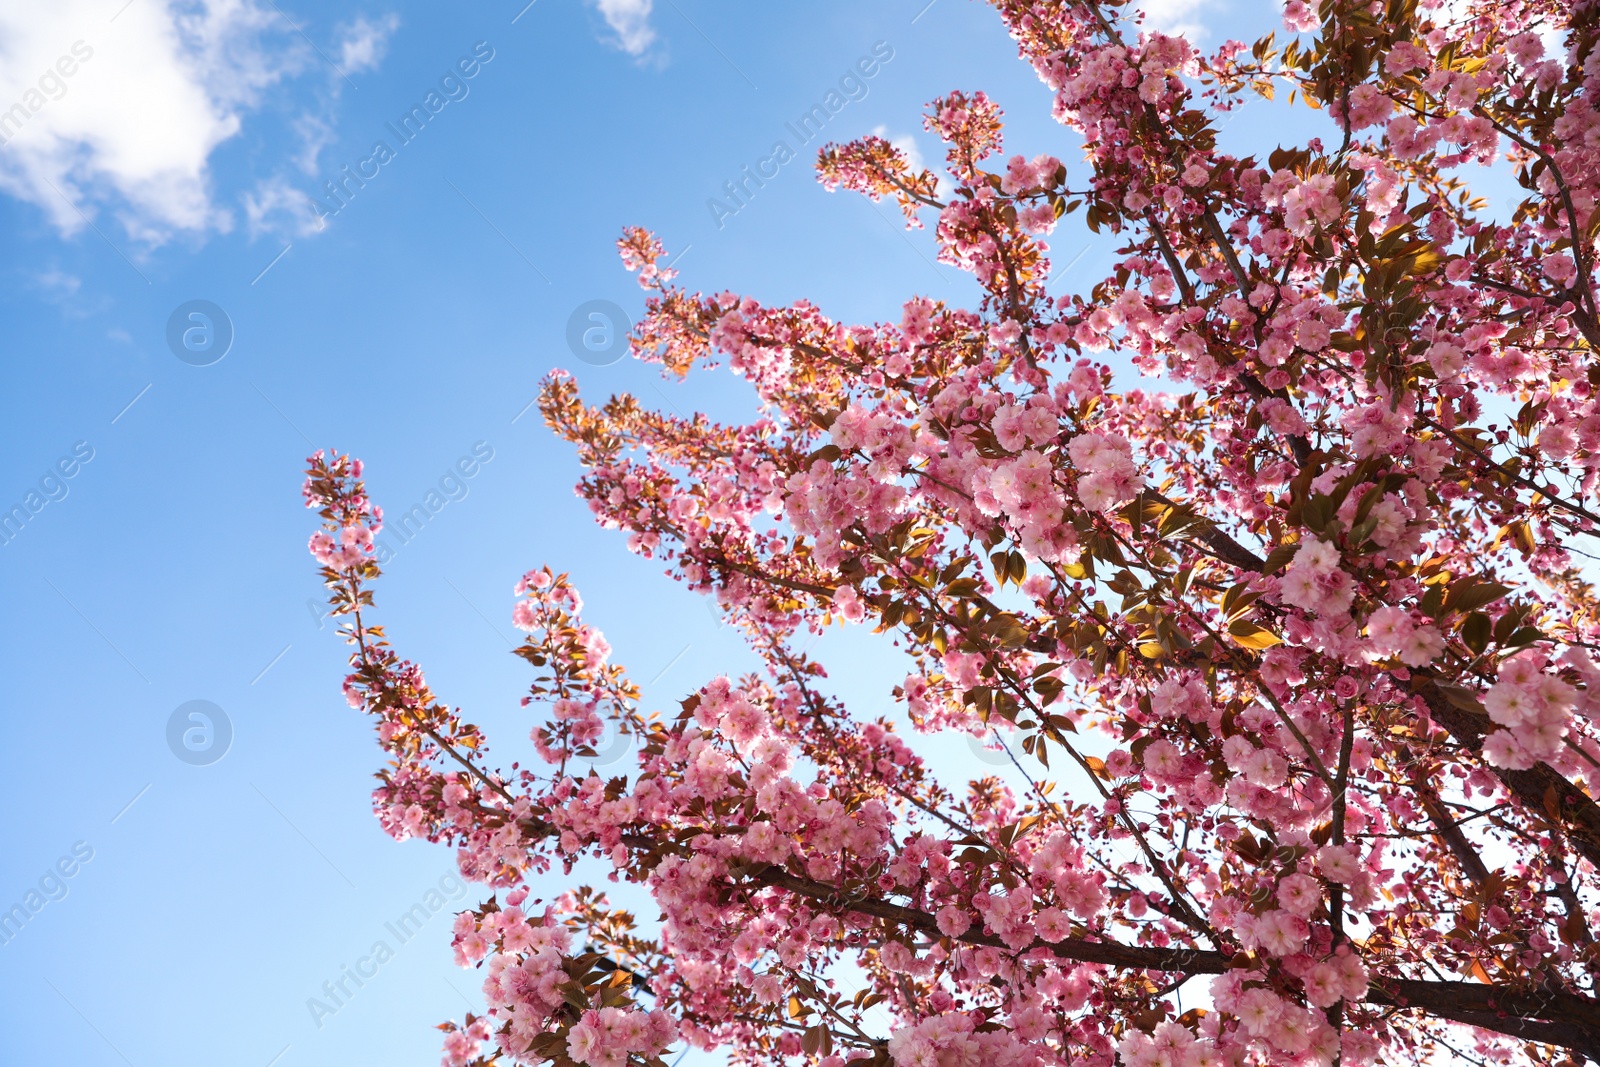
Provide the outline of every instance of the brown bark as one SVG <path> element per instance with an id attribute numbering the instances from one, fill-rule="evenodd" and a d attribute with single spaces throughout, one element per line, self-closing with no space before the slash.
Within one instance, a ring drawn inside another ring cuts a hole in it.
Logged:
<path id="1" fill-rule="evenodd" d="M 1542 762 L 1527 771 L 1490 767 L 1507 789 L 1528 809 L 1544 813 L 1567 830 L 1572 847 L 1600 871 L 1600 806 L 1587 793 Z M 1411 673 L 1413 691 L 1422 698 L 1433 721 L 1445 729 L 1458 743 L 1478 753 L 1490 723 L 1482 713 L 1464 707 L 1448 695 L 1434 672 L 1421 668 Z M 1220 530 L 1210 526 L 1196 537 L 1215 557 L 1242 570 L 1261 572 L 1266 561 Z M 1175 503 L 1158 493 L 1146 489 L 1149 498 L 1173 507 Z"/>
<path id="2" fill-rule="evenodd" d="M 1559 989 L 1539 990 L 1523 993 L 1481 983 L 1376 978 L 1366 994 L 1367 1003 L 1415 1009 L 1432 1016 L 1515 1037 L 1560 1046 L 1600 1062 L 1600 1002 Z M 1229 956 L 1219 951 L 1127 945 L 1115 942 L 1070 938 L 1059 943 L 1037 940 L 1023 952 L 1042 949 L 1070 961 L 1191 976 L 1223 973 L 1233 965 Z M 936 938 L 942 937 L 934 916 L 918 909 L 872 898 L 849 899 L 835 886 L 794 875 L 779 867 L 769 866 L 746 872 L 752 883 L 797 894 L 843 911 L 869 916 Z M 1000 939 L 975 926 L 952 941 L 1014 952 Z"/>
<path id="3" fill-rule="evenodd" d="M 1542 762 L 1530 769 L 1522 770 L 1491 768 L 1512 794 L 1531 810 L 1544 813 L 1566 829 L 1571 845 L 1599 871 L 1600 867 L 1600 806 L 1577 786 Z M 1431 672 L 1415 671 L 1417 693 L 1427 706 L 1432 719 L 1450 733 L 1457 742 L 1474 751 L 1479 751 L 1489 722 L 1483 714 L 1461 706 L 1450 698 Z"/>

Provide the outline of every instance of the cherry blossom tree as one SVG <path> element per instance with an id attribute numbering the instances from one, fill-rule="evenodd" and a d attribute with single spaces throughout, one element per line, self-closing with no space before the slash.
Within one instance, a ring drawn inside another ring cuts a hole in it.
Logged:
<path id="1" fill-rule="evenodd" d="M 655 1065 L 679 1047 L 722 1048 L 734 1063 L 964 1067 L 1600 1062 L 1600 805 L 1599 600 L 1587 576 L 1600 509 L 1600 316 L 1594 282 L 1600 187 L 1600 3 L 1521 0 L 1288 2 L 1285 37 L 1200 51 L 1112 3 L 992 0 L 1048 91 L 1069 152 L 1005 155 L 1000 108 L 979 91 L 934 100 L 924 125 L 947 146 L 942 178 L 875 136 L 821 152 L 823 183 L 897 203 L 912 228 L 932 219 L 939 260 L 970 272 L 981 295 L 969 309 L 914 297 L 886 323 L 841 324 L 815 306 L 679 289 L 655 236 L 630 229 L 619 248 L 649 294 L 632 352 L 674 376 L 721 362 L 753 387 L 760 409 L 745 426 L 659 414 L 622 395 L 591 406 L 561 372 L 546 380 L 540 410 L 586 468 L 578 490 L 602 525 L 720 607 L 760 657 L 760 673 L 711 679 L 675 708 L 647 710 L 564 574 L 535 568 L 515 585 L 534 765 L 496 766 L 478 729 L 436 695 L 370 619 L 380 513 L 350 456 L 314 455 L 304 493 L 325 522 L 310 544 L 353 649 L 346 699 L 373 716 L 387 761 L 373 803 L 390 834 L 446 843 L 489 898 L 454 923 L 456 959 L 481 973 L 487 1013 L 444 1025 L 447 1064 Z M 875 630 L 911 665 L 883 718 L 852 707 L 800 645 L 833 625 Z M 1219 124 L 1247 99 L 1278 96 L 1327 135 L 1244 159 L 1218 148 Z M 1085 293 L 1051 294 L 1051 235 L 1080 224 L 1117 245 L 1114 269 Z M 983 736 L 1011 757 L 1005 774 L 966 782 L 930 766 L 906 740 L 915 730 Z M 660 914 L 637 917 L 575 881 L 574 864 L 643 888 Z M 608 721 L 634 739 L 637 765 L 609 780 L 585 768 Z M 1485 202 L 1467 184 L 1513 174 L 1523 190 L 1513 208 Z"/>

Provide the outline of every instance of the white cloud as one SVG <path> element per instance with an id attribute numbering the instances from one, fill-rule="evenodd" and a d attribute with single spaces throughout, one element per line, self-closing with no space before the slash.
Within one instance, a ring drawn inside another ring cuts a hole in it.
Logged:
<path id="1" fill-rule="evenodd" d="M 56 306 L 67 316 L 73 318 L 84 318 L 105 308 L 110 301 L 103 294 L 90 296 L 84 293 L 82 281 L 78 276 L 53 267 L 35 272 L 29 277 L 33 287 L 44 300 Z"/>
<path id="2" fill-rule="evenodd" d="M 81 279 L 74 275 L 51 268 L 38 273 L 35 279 L 41 288 L 69 297 L 76 295 L 81 288 Z"/>
<path id="3" fill-rule="evenodd" d="M 214 0 L 202 7 L 178 11 L 157 0 L 140 0 L 110 22 L 105 5 L 88 0 L 64 0 L 50 5 L 17 2 L 0 3 L 0 133 L 10 138 L 0 149 L 0 189 L 38 205 L 63 234 L 78 231 L 100 202 L 113 202 L 129 235 L 154 243 L 177 231 L 227 230 L 230 220 L 210 204 L 207 161 L 213 149 L 240 129 L 240 110 L 284 73 L 295 52 L 269 57 L 260 48 L 267 17 L 241 0 Z"/>
<path id="4" fill-rule="evenodd" d="M 318 161 L 321 151 L 335 140 L 334 126 L 325 118 L 313 113 L 305 113 L 295 120 L 293 125 L 302 142 L 301 150 L 294 158 L 295 165 L 305 174 L 315 176 L 319 169 Z"/>
<path id="5" fill-rule="evenodd" d="M 260 106 L 267 90 L 323 61 L 268 0 L 136 0 L 125 8 L 99 0 L 0 0 L 0 191 L 36 205 L 60 232 L 71 235 L 109 211 L 136 242 L 152 246 L 177 236 L 231 231 L 235 212 L 216 203 L 209 163 L 216 148 L 239 133 L 248 114 Z M 359 18 L 339 28 L 332 49 L 345 73 L 376 67 L 399 20 L 391 15 L 378 19 Z M 294 164 L 309 174 L 334 134 L 329 118 L 308 113 L 293 124 L 302 144 Z M 266 215 L 287 205 L 286 194 L 269 180 L 242 198 L 253 233 Z M 339 94 L 337 84 L 323 105 Z"/>
<path id="6" fill-rule="evenodd" d="M 247 231 L 251 240 L 269 234 L 280 237 L 308 237 L 320 232 L 327 226 L 316 214 L 309 197 L 279 172 L 261 178 L 239 198 L 245 214 Z M 390 39 L 401 23 L 398 15 L 390 14 L 376 21 L 361 17 L 338 28 L 337 71 L 329 70 L 331 98 L 338 99 L 348 75 L 377 68 L 386 54 Z M 338 139 L 330 111 L 321 112 L 307 111 L 292 121 L 292 128 L 300 140 L 300 150 L 292 156 L 293 165 L 303 174 L 314 178 L 320 173 L 320 153 Z"/>
<path id="7" fill-rule="evenodd" d="M 258 181 L 254 187 L 241 195 L 240 201 L 245 211 L 248 235 L 253 240 L 265 234 L 307 236 L 320 232 L 326 225 L 317 215 L 307 194 L 294 186 L 279 174 Z"/>
<path id="8" fill-rule="evenodd" d="M 654 0 L 594 0 L 596 6 L 607 23 L 616 35 L 616 44 L 629 54 L 635 56 L 642 55 L 655 39 L 655 33 L 649 22 Z"/>
<path id="9" fill-rule="evenodd" d="M 343 38 L 340 47 L 340 68 L 346 74 L 376 68 L 385 55 L 389 39 L 400 24 L 399 16 L 391 13 L 376 21 L 369 20 L 363 16 L 340 28 Z"/>
<path id="10" fill-rule="evenodd" d="M 1173 36 L 1182 36 L 1194 44 L 1202 43 L 1209 35 L 1209 27 L 1199 18 L 1204 10 L 1220 5 L 1216 0 L 1141 0 L 1137 7 L 1145 16 L 1143 29 Z"/>

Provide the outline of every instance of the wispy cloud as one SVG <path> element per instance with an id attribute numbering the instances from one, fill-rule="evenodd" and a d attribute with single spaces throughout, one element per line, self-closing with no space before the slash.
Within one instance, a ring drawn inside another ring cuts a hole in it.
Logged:
<path id="1" fill-rule="evenodd" d="M 42 299 L 57 307 L 69 318 L 85 318 L 94 313 L 104 310 L 109 304 L 109 299 L 102 294 L 91 295 L 84 292 L 81 278 L 53 267 L 35 272 L 28 278 L 32 287 Z"/>
<path id="2" fill-rule="evenodd" d="M 363 16 L 340 27 L 341 38 L 339 67 L 347 74 L 376 68 L 386 53 L 389 40 L 401 23 L 398 15 L 391 13 L 378 20 L 370 20 Z"/>
<path id="3" fill-rule="evenodd" d="M 301 142 L 301 149 L 294 157 L 295 166 L 305 174 L 315 176 L 319 170 L 319 158 L 322 150 L 335 140 L 335 130 L 329 118 L 316 113 L 306 112 L 294 120 L 293 127 Z"/>
<path id="4" fill-rule="evenodd" d="M 267 234 L 297 236 L 310 236 L 321 231 L 325 225 L 318 217 L 306 193 L 297 188 L 280 174 L 259 179 L 253 187 L 240 195 L 240 202 L 245 212 L 248 236 L 253 240 Z"/>
<path id="5" fill-rule="evenodd" d="M 649 22 L 654 0 L 594 0 L 596 6 L 615 36 L 614 43 L 624 51 L 633 56 L 641 56 L 655 40 L 655 33 Z"/>
<path id="6" fill-rule="evenodd" d="M 337 28 L 336 70 L 329 70 L 329 90 L 316 105 L 293 120 L 292 126 L 301 146 L 291 159 L 296 169 L 303 175 L 314 177 L 321 173 L 320 154 L 338 139 L 331 109 L 343 92 L 349 75 L 377 68 L 385 56 L 391 39 L 400 25 L 400 17 L 392 13 L 378 19 L 360 17 Z M 258 179 L 252 188 L 239 195 L 251 240 L 266 235 L 289 238 L 313 236 L 325 228 L 306 193 L 295 186 L 281 170 Z"/>

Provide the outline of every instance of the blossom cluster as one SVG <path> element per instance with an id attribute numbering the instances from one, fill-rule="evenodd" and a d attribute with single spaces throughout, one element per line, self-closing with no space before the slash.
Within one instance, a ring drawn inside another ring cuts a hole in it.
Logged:
<path id="1" fill-rule="evenodd" d="M 940 259 L 973 275 L 972 307 L 916 296 L 874 324 L 838 323 L 816 305 L 678 288 L 662 241 L 630 227 L 618 247 L 649 295 L 633 351 L 671 375 L 718 363 L 751 386 L 760 410 L 742 425 L 657 412 L 626 395 L 590 406 L 564 373 L 547 379 L 539 410 L 585 466 L 577 491 L 599 523 L 715 604 L 747 639 L 759 669 L 699 684 L 674 712 L 648 712 L 564 575 L 529 570 L 515 588 L 535 766 L 495 770 L 483 737 L 363 620 L 377 568 L 366 547 L 381 521 L 348 457 L 313 457 L 306 498 L 324 517 L 312 546 L 353 652 L 346 699 L 373 715 L 387 757 L 373 805 L 388 832 L 451 844 L 462 872 L 495 894 L 456 922 L 457 961 L 484 969 L 487 1012 L 448 1030 L 448 1063 L 655 1064 L 672 1042 L 726 1050 L 737 1064 L 1060 1067 L 1406 1064 L 1454 1048 L 1486 1063 L 1599 1059 L 1600 897 L 1600 600 L 1585 569 L 1600 484 L 1600 310 L 1594 285 L 1600 47 L 1595 5 L 1287 3 L 1288 38 L 1201 48 L 1110 3 L 992 0 L 1079 152 L 1008 152 L 1002 109 L 984 92 L 954 91 L 930 102 L 923 125 L 945 145 L 941 175 L 874 137 L 819 153 L 823 185 L 895 200 Z M 836 695 L 805 642 L 836 622 L 883 634 L 909 662 L 892 693 Z M 1220 122 L 1254 94 L 1310 102 L 1332 121 L 1331 136 L 1234 156 Z M 942 782 L 912 735 L 950 731 L 1007 753 L 1001 773 Z M 1050 242 L 1080 221 L 1114 250 L 1097 284 L 1059 292 Z M 1509 216 L 1467 193 L 1479 167 L 1511 165 L 1525 193 Z M 634 765 L 610 779 L 582 767 L 609 723 L 635 736 Z M 592 872 L 647 893 L 655 914 L 638 917 L 571 881 Z M 565 891 L 541 914 L 527 903 L 531 887 L 559 878 Z"/>

